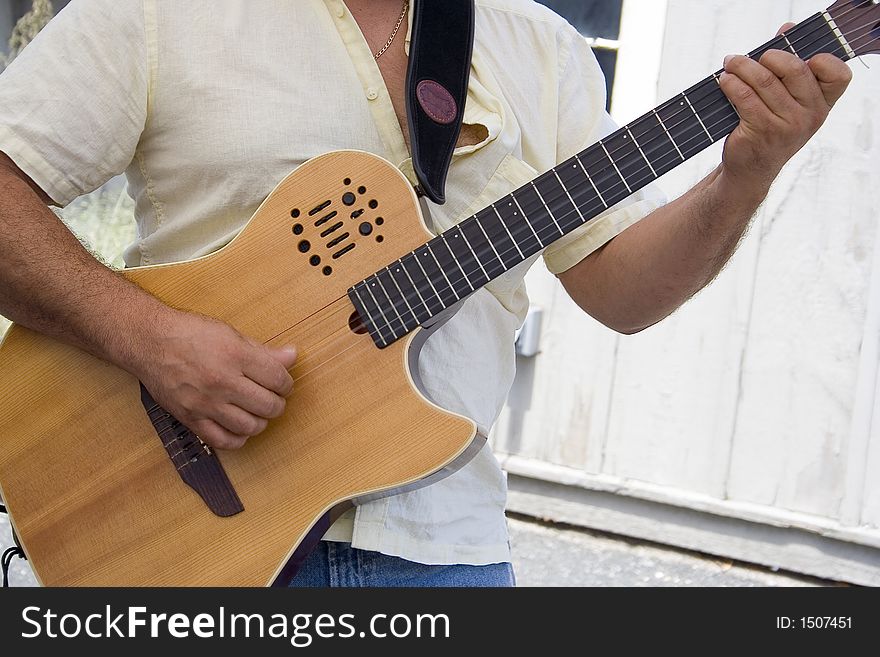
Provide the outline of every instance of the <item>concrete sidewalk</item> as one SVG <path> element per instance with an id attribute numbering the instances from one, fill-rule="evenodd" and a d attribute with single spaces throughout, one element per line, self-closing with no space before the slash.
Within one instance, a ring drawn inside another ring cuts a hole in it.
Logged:
<path id="1" fill-rule="evenodd" d="M 597 587 L 795 587 L 831 585 L 831 583 L 790 574 L 775 573 L 770 570 L 662 546 L 631 541 L 612 535 L 589 532 L 569 527 L 541 524 L 529 519 L 517 517 L 509 520 L 514 565 L 518 586 Z"/>
<path id="2" fill-rule="evenodd" d="M 830 583 L 767 570 L 655 545 L 631 542 L 615 536 L 591 533 L 568 527 L 543 525 L 527 519 L 518 517 L 509 519 L 514 565 L 519 586 L 601 587 L 703 586 L 707 587 L 802 586 L 822 586 Z M 15 558 L 10 569 L 11 586 L 36 586 L 36 581 L 27 563 Z M 9 522 L 6 514 L 0 514 L 0 543 L 4 550 L 12 544 Z"/>

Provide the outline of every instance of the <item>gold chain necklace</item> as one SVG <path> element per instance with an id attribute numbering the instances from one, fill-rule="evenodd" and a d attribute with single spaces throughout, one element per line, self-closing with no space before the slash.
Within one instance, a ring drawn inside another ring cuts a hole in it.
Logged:
<path id="1" fill-rule="evenodd" d="M 388 40 L 385 44 L 374 56 L 376 60 L 377 60 L 389 49 L 401 26 L 407 11 L 409 4 L 409 0 L 404 0 L 403 7 L 395 26 Z"/>

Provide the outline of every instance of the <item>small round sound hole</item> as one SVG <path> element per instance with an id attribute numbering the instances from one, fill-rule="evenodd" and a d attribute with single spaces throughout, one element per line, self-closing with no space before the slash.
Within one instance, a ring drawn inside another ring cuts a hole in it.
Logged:
<path id="1" fill-rule="evenodd" d="M 361 319 L 357 311 L 354 311 L 351 315 L 349 319 L 349 326 L 350 330 L 356 334 L 360 335 L 367 334 L 368 330 L 367 328 Z"/>

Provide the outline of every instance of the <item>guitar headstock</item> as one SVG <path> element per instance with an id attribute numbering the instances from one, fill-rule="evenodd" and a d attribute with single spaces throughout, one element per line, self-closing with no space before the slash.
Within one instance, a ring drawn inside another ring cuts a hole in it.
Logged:
<path id="1" fill-rule="evenodd" d="M 827 11 L 834 20 L 838 28 L 848 42 L 851 48 L 857 56 L 873 53 L 880 53 L 880 0 L 837 0 Z"/>

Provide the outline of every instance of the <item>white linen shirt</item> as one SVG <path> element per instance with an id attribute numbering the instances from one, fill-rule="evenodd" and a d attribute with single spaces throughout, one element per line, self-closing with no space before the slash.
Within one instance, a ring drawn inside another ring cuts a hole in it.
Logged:
<path id="1" fill-rule="evenodd" d="M 124 254 L 127 267 L 167 263 L 210 253 L 230 242 L 277 183 L 307 159 L 335 149 L 358 149 L 384 156 L 414 180 L 407 148 L 383 78 L 355 20 L 341 0 L 73 0 L 0 77 L 0 148 L 58 204 L 65 205 L 123 171 L 136 206 L 137 237 Z M 487 137 L 479 144 L 457 148 L 449 174 L 445 206 L 431 206 L 435 230 L 447 229 L 609 133 L 614 126 L 604 110 L 606 85 L 587 42 L 562 18 L 530 0 L 477 0 L 475 45 L 464 121 L 484 126 Z M 510 560 L 505 518 L 506 480 L 490 449 L 486 447 L 462 470 L 430 487 L 365 504 L 338 520 L 325 537 L 425 564 L 484 564 Z M 485 435 L 499 414 L 514 376 L 513 336 L 529 305 L 522 279 L 535 257 L 473 294 L 459 313 L 429 339 L 420 356 L 419 371 L 428 392 L 440 406 L 474 419 Z M 542 256 L 553 274 L 565 271 L 661 204 L 655 190 L 639 194 L 547 248 Z"/>

